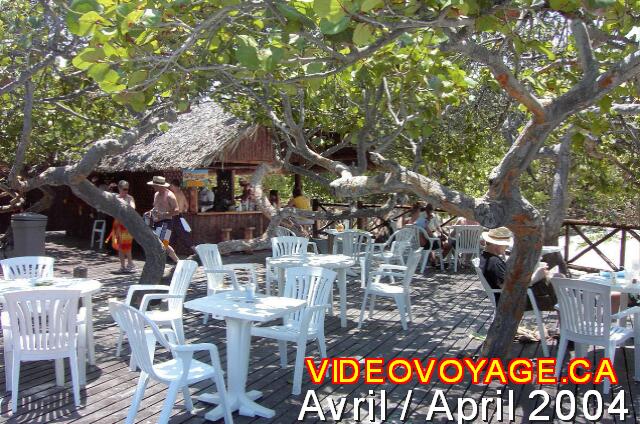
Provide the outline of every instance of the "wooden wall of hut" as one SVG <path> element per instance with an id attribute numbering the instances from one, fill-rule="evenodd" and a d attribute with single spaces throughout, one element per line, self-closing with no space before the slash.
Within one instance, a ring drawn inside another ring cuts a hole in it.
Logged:
<path id="1" fill-rule="evenodd" d="M 260 212 L 257 211 L 253 212 L 223 212 L 211 214 L 190 214 L 185 217 L 192 229 L 192 236 L 196 244 L 205 243 L 218 243 L 222 241 L 222 230 L 226 228 L 233 228 L 230 239 L 243 239 L 245 228 L 251 227 L 255 227 L 253 234 L 254 237 L 261 235 L 267 227 L 269 223 L 269 219 Z"/>

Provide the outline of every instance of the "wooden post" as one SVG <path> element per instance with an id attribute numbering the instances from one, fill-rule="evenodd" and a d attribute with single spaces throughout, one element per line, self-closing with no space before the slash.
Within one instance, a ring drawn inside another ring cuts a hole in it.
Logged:
<path id="1" fill-rule="evenodd" d="M 361 229 L 362 230 L 366 230 L 367 223 L 367 219 L 363 217 L 357 219 L 357 228 Z M 363 208 L 363 202 L 359 200 L 356 203 L 356 209 L 359 210 Z"/>
<path id="2" fill-rule="evenodd" d="M 570 240 L 569 229 L 569 225 L 565 224 L 565 243 L 564 252 L 565 262 L 566 260 L 568 266 L 569 256 L 569 246 Z"/>
<path id="3" fill-rule="evenodd" d="M 319 236 L 319 231 L 318 220 L 314 218 L 314 221 L 312 225 L 312 234 L 313 238 L 318 238 Z M 317 210 L 318 212 L 320 204 L 319 200 L 314 198 L 313 200 L 312 198 L 312 211 L 316 212 Z"/>
<path id="4" fill-rule="evenodd" d="M 626 244 L 626 233 L 627 233 L 625 229 L 621 229 L 621 241 L 620 252 L 620 256 L 619 260 L 620 268 L 623 268 L 625 265 Z"/>
<path id="5" fill-rule="evenodd" d="M 294 187 L 296 187 L 302 189 L 302 180 L 300 175 L 298 174 L 294 174 Z"/>

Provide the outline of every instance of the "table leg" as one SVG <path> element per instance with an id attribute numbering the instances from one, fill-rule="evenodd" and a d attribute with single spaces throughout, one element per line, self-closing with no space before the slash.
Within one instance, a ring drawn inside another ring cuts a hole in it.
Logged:
<path id="1" fill-rule="evenodd" d="M 285 271 L 285 267 L 278 267 L 278 292 L 277 296 L 282 297 L 284 292 Z"/>
<path id="2" fill-rule="evenodd" d="M 634 375 L 634 379 L 636 382 L 640 382 L 640 313 L 634 315 L 633 321 L 634 331 L 634 368 L 635 366 Z"/>
<path id="3" fill-rule="evenodd" d="M 338 284 L 339 293 L 340 299 L 340 311 L 341 327 L 347 327 L 346 316 L 346 288 L 347 278 L 346 280 L 347 268 L 341 268 L 337 270 Z"/>
<path id="4" fill-rule="evenodd" d="M 86 309 L 86 317 L 87 321 L 86 326 L 86 337 L 88 357 L 90 365 L 95 365 L 95 347 L 93 327 L 93 313 L 92 296 L 88 295 L 83 298 L 83 302 Z"/>
<path id="5" fill-rule="evenodd" d="M 226 318 L 227 338 L 227 400 L 232 411 L 238 411 L 242 415 L 253 417 L 257 415 L 266 418 L 271 418 L 275 415 L 275 411 L 262 406 L 253 401 L 263 396 L 261 392 L 254 390 L 246 393 L 246 383 L 248 371 L 251 335 L 250 331 L 251 325 L 250 321 Z M 215 421 L 220 419 L 224 416 L 222 406 L 220 405 L 205 414 L 205 419 Z M 206 394 L 197 398 L 201 401 L 209 403 L 219 403 L 219 398 L 214 394 Z"/>

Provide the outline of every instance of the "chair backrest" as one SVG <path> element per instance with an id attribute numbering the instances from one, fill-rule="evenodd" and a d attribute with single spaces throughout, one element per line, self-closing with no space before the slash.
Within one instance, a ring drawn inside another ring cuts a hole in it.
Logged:
<path id="1" fill-rule="evenodd" d="M 78 304 L 81 293 L 79 290 L 54 289 L 50 290 L 37 290 L 9 292 L 4 295 L 9 317 L 13 350 L 21 355 L 42 355 L 43 359 L 47 359 L 47 354 L 68 351 L 75 349 L 77 340 L 77 320 Z"/>
<path id="2" fill-rule="evenodd" d="M 109 309 L 114 320 L 126 334 L 128 339 L 135 362 L 142 370 L 157 379 L 153 366 L 154 349 L 149 349 L 149 341 L 147 337 L 148 333 L 147 328 L 150 328 L 156 341 L 168 349 L 171 349 L 166 340 L 155 323 L 150 320 L 140 311 L 123 303 L 115 301 L 109 301 Z"/>
<path id="3" fill-rule="evenodd" d="M 417 268 L 420 261 L 422 257 L 422 251 L 423 251 L 420 247 L 419 249 L 411 250 L 409 253 L 405 263 L 406 269 L 403 284 L 405 288 L 409 287 Z"/>
<path id="4" fill-rule="evenodd" d="M 302 320 L 307 307 L 322 305 L 329 305 L 329 300 L 333 284 L 337 274 L 333 271 L 319 267 L 291 267 L 286 270 L 285 277 L 285 282 L 284 297 L 307 300 L 307 306 L 290 314 L 284 320 L 286 325 L 299 326 Z M 324 315 L 324 310 L 314 312 L 310 321 L 309 329 L 314 330 L 323 324 L 322 319 Z"/>
<path id="5" fill-rule="evenodd" d="M 306 255 L 308 243 L 309 242 L 307 238 L 294 236 L 285 236 L 281 237 L 275 237 L 271 239 L 272 249 L 272 257 L 275 258 L 288 255 Z"/>
<path id="6" fill-rule="evenodd" d="M 420 247 L 419 242 L 419 234 L 416 226 L 407 226 L 398 230 L 391 235 L 390 240 L 395 241 L 405 242 L 409 242 L 412 248 L 416 249 Z"/>
<path id="7" fill-rule="evenodd" d="M 475 257 L 472 261 L 474 268 L 483 288 L 485 291 L 490 301 L 494 308 L 497 309 L 496 296 L 495 294 L 496 290 L 492 288 L 486 279 L 480 266 L 480 259 Z"/>
<path id="8" fill-rule="evenodd" d="M 285 227 L 281 226 L 277 226 L 275 232 L 276 237 L 284 237 L 288 236 L 295 237 L 297 236 L 293 231 Z"/>
<path id="9" fill-rule="evenodd" d="M 54 258 L 39 256 L 24 256 L 1 260 L 0 263 L 2 269 L 4 280 L 12 280 L 20 278 L 49 278 L 53 277 Z"/>
<path id="10" fill-rule="evenodd" d="M 172 277 L 169 289 L 169 294 L 182 296 L 182 299 L 168 299 L 168 306 L 169 310 L 176 310 L 176 308 L 181 309 L 190 283 L 196 270 L 198 265 L 197 262 L 190 260 L 179 260 Z"/>
<path id="11" fill-rule="evenodd" d="M 470 253 L 479 254 L 481 236 L 483 231 L 483 227 L 479 225 L 455 225 L 453 228 L 455 232 L 456 240 L 456 244 L 455 248 L 458 253 Z"/>
<path id="12" fill-rule="evenodd" d="M 609 340 L 611 321 L 611 289 L 610 285 L 579 280 L 562 278 L 552 278 L 551 282 L 558 300 L 561 319 L 561 328 L 578 335 Z"/>
<path id="13" fill-rule="evenodd" d="M 217 244 L 201 244 L 194 247 L 203 265 L 204 269 L 221 269 L 223 266 L 222 259 Z M 209 288 L 214 289 L 221 289 L 224 282 L 224 274 L 206 273 L 205 272 Z"/>
<path id="14" fill-rule="evenodd" d="M 370 253 L 372 244 L 371 235 L 360 231 L 344 231 L 335 235 L 331 253 L 336 254 L 340 253 L 352 257 L 358 264 L 358 259 Z"/>
<path id="15" fill-rule="evenodd" d="M 411 240 L 394 240 L 391 244 L 390 251 L 394 258 L 398 258 L 401 259 L 403 264 L 406 264 L 406 259 L 411 252 L 417 248 L 412 245 Z"/>

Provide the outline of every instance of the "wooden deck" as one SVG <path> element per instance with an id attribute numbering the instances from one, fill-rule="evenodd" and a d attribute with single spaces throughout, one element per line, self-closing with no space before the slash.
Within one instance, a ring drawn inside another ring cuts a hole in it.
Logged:
<path id="1" fill-rule="evenodd" d="M 326 316 L 326 333 L 329 357 L 382 357 L 388 360 L 395 357 L 470 357 L 478 353 L 481 341 L 474 334 L 485 334 L 491 319 L 491 307 L 474 274 L 468 270 L 456 274 L 430 271 L 414 281 L 412 294 L 414 321 L 407 332 L 402 331 L 395 305 L 385 300 L 378 301 L 379 309 L 373 319 L 366 322 L 362 330 L 356 328 L 362 292 L 356 281 L 349 285 L 348 312 L 348 328 L 340 328 L 338 316 Z M 116 258 L 70 246 L 67 239 L 57 236 L 49 238 L 47 253 L 57 258 L 57 275 L 63 275 L 78 265 L 88 266 L 90 277 L 102 280 L 104 288 L 94 301 L 97 366 L 88 366 L 88 385 L 82 390 L 83 406 L 75 409 L 70 389 L 56 387 L 52 361 L 24 363 L 21 370 L 19 410 L 15 417 L 10 413 L 9 394 L 2 400 L 0 421 L 23 423 L 63 422 L 68 423 L 115 423 L 124 422 L 139 374 L 128 371 L 128 346 L 120 358 L 114 357 L 117 329 L 108 312 L 107 301 L 113 297 L 123 299 L 128 286 L 136 281 L 136 277 L 111 274 L 118 267 Z M 528 416 L 541 399 L 529 400 L 530 392 L 541 387 L 534 385 L 503 387 L 499 385 L 472 385 L 469 381 L 449 386 L 439 383 L 423 386 L 414 381 L 404 385 L 332 385 L 329 380 L 322 386 L 312 385 L 305 371 L 301 396 L 291 396 L 294 350 L 289 348 L 290 367 L 280 369 L 276 343 L 261 339 L 253 339 L 247 387 L 263 391 L 262 404 L 276 410 L 276 416 L 270 420 L 233 415 L 236 423 L 261 422 L 288 423 L 296 421 L 307 389 L 315 389 L 329 421 L 333 421 L 327 402 L 345 396 L 348 400 L 343 418 L 347 422 L 354 422 L 352 398 L 367 396 L 371 389 L 379 404 L 380 389 L 387 390 L 387 422 L 399 422 L 408 389 L 414 392 L 405 422 L 426 422 L 427 409 L 436 389 L 444 390 L 454 410 L 456 398 L 469 397 L 477 399 L 496 396 L 496 390 L 501 390 L 506 400 L 507 389 L 514 389 L 517 423 L 528 422 Z M 640 385 L 633 381 L 633 346 L 619 350 L 615 366 L 621 381 L 605 399 L 605 409 L 618 391 L 623 389 L 629 413 L 625 421 L 620 421 L 607 414 L 599 422 L 640 422 Z M 185 330 L 189 342 L 215 342 L 220 349 L 222 364 L 226 363 L 224 322 L 213 320 L 203 326 L 201 315 L 185 310 Z M 165 396 L 166 386 L 151 382 L 136 418 L 138 422 L 156 422 Z M 173 411 L 172 423 L 204 423 L 204 414 L 212 406 L 196 401 L 194 414 L 187 413 L 180 398 Z M 523 344 L 514 342 L 513 349 L 518 356 L 533 357 L 541 353 L 539 343 Z M 568 385 L 542 387 L 554 397 L 559 390 L 569 390 L 578 395 L 594 388 L 601 392 L 601 387 Z M 207 286 L 200 270 L 189 291 L 189 299 L 203 296 Z M 254 262 L 263 265 L 266 254 L 227 256 L 225 262 Z M 550 416 L 550 422 L 558 422 L 552 402 L 541 414 Z M 192 387 L 193 396 L 214 388 L 212 384 Z M 491 407 L 487 422 L 500 422 L 495 407 Z M 578 413 L 574 422 L 582 423 L 581 397 L 577 395 Z M 318 357 L 316 345 L 311 343 L 306 353 Z M 431 422 L 448 422 L 443 414 L 436 414 Z M 319 422 L 319 416 L 310 413 L 304 422 Z M 547 319 L 549 329 L 555 329 L 555 319 L 551 315 Z M 601 356 L 601 350 L 590 353 L 592 360 Z M 4 386 L 4 372 L 1 372 L 0 385 Z M 366 417 L 366 405 L 360 411 Z M 550 353 L 555 356 L 555 342 Z M 67 383 L 71 379 L 67 368 Z"/>

